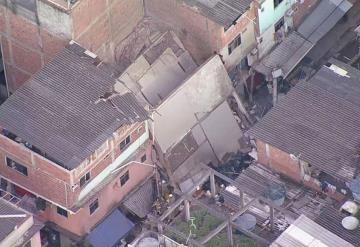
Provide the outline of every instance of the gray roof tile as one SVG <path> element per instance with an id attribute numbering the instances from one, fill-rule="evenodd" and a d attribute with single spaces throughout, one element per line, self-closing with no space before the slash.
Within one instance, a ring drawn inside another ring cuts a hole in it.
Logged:
<path id="1" fill-rule="evenodd" d="M 195 6 L 199 9 L 200 13 L 207 17 L 216 23 L 226 28 L 230 26 L 243 14 L 249 9 L 252 0 L 193 0 L 182 0 L 186 3 L 191 6 Z"/>
<path id="2" fill-rule="evenodd" d="M 127 93 L 120 95 L 114 94 L 109 101 L 98 100 L 107 92 L 111 92 L 115 81 L 109 69 L 103 64 L 99 64 L 99 60 L 86 55 L 83 48 L 73 43 L 63 50 L 50 62 L 44 67 L 11 96 L 5 103 L 0 106 L 0 126 L 10 131 L 44 152 L 59 164 L 69 169 L 77 167 L 80 163 L 100 146 L 115 130 L 124 125 L 147 119 L 147 113 L 136 100 L 133 94 Z"/>
<path id="3" fill-rule="evenodd" d="M 349 68 L 341 62 L 333 60 L 338 66 L 348 71 L 348 77 L 341 76 L 325 66 L 308 82 L 302 82 L 298 84 L 259 122 L 247 133 L 252 136 L 277 148 L 290 154 L 301 155 L 301 159 L 306 161 L 328 173 L 338 178 L 348 180 L 352 178 L 358 165 L 355 153 L 360 144 L 360 132 L 358 131 L 360 126 L 360 103 L 357 92 L 360 92 L 360 72 Z"/>

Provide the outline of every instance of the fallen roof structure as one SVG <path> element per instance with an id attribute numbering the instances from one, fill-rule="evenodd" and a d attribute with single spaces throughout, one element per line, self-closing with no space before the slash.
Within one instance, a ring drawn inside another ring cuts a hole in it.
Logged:
<path id="1" fill-rule="evenodd" d="M 100 61 L 96 56 L 75 43 L 71 42 L 68 46 L 58 53 L 55 58 L 46 65 L 19 89 L 4 103 L 0 107 L 0 126 L 45 153 L 47 158 L 69 170 L 74 169 L 109 138 L 117 129 L 124 125 L 142 121 L 148 118 L 147 113 L 132 93 L 117 94 L 112 91 L 116 80 L 112 75 L 112 70 Z"/>
<path id="2" fill-rule="evenodd" d="M 254 64 L 254 69 L 259 72 L 272 79 L 272 72 L 280 70 L 282 77 L 286 78 L 290 73 L 320 39 L 328 33 L 353 5 L 348 0 L 321 0 L 315 9 L 309 14 L 296 31 L 291 32 L 287 37 L 268 54 L 259 61 Z"/>
<path id="3" fill-rule="evenodd" d="M 154 41 L 150 47 L 143 52 L 141 56 L 136 59 L 121 75 L 115 85 L 115 91 L 119 92 L 130 91 L 134 93 L 139 101 L 144 105 L 148 105 L 152 108 L 154 108 L 167 98 L 171 92 L 175 90 L 196 68 L 197 66 L 187 51 L 186 51 L 181 42 L 173 32 L 169 31 L 160 35 L 160 37 Z"/>
<path id="4" fill-rule="evenodd" d="M 154 127 L 155 138 L 164 154 L 175 144 L 184 137 L 189 130 L 195 126 L 197 122 L 218 106 L 232 93 L 233 89 L 230 79 L 224 66 L 219 56 L 214 56 L 206 62 L 194 72 L 166 99 L 157 107 L 152 117 L 154 121 Z"/>
<path id="5" fill-rule="evenodd" d="M 360 125 L 360 100 L 358 96 L 360 91 L 360 71 L 336 60 L 331 60 L 327 66 L 323 66 L 308 82 L 299 83 L 260 121 L 248 132 L 249 135 L 273 146 L 289 154 L 301 154 L 301 159 L 330 175 L 345 181 L 351 181 L 359 166 L 356 156 L 359 151 L 360 135 L 357 130 Z"/>

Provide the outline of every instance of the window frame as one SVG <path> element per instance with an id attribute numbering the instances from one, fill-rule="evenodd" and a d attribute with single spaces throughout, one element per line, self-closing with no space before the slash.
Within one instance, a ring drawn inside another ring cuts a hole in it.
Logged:
<path id="1" fill-rule="evenodd" d="M 16 161 L 6 156 L 5 157 L 5 162 L 7 167 L 12 169 L 21 174 L 24 176 L 28 176 L 28 170 L 27 166 L 23 165 Z M 10 166 L 10 160 L 12 164 Z"/>
<path id="2" fill-rule="evenodd" d="M 90 215 L 91 215 L 95 213 L 99 207 L 99 201 L 97 197 L 93 202 L 89 204 L 89 209 Z M 95 205 L 95 209 L 94 207 Z"/>
<path id="3" fill-rule="evenodd" d="M 142 155 L 140 160 L 143 164 L 147 159 L 146 153 Z"/>
<path id="4" fill-rule="evenodd" d="M 84 186 L 90 181 L 91 177 L 90 171 L 88 172 L 82 176 L 81 177 L 79 181 L 79 186 L 82 187 Z M 82 178 L 83 180 L 85 182 L 82 182 Z"/>
<path id="5" fill-rule="evenodd" d="M 281 28 L 281 27 L 285 25 L 285 21 L 284 17 L 282 17 L 274 24 L 274 28 L 275 32 L 278 32 Z"/>
<path id="6" fill-rule="evenodd" d="M 121 151 L 122 151 L 128 147 L 131 142 L 131 136 L 130 135 L 126 136 L 120 143 L 119 146 Z"/>
<path id="7" fill-rule="evenodd" d="M 120 186 L 124 186 L 129 180 L 130 179 L 129 170 L 128 170 L 120 176 Z"/>
<path id="8" fill-rule="evenodd" d="M 62 216 L 68 218 L 68 211 L 58 206 L 57 207 L 57 214 Z"/>
<path id="9" fill-rule="evenodd" d="M 228 55 L 231 55 L 235 49 L 241 45 L 242 43 L 241 33 L 239 33 L 228 45 Z"/>
<path id="10" fill-rule="evenodd" d="M 274 5 L 274 9 L 278 7 L 284 0 L 273 0 Z"/>

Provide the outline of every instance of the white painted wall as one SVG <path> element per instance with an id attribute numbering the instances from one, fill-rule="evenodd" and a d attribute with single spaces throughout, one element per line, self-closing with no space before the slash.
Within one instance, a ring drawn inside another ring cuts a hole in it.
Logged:
<path id="1" fill-rule="evenodd" d="M 283 0 L 275 9 L 274 4 L 274 0 L 265 0 L 261 3 L 261 7 L 258 10 L 258 16 L 260 35 L 272 25 L 273 25 L 278 21 L 285 15 L 286 11 L 290 9 L 292 5 L 297 1 L 295 0 Z"/>

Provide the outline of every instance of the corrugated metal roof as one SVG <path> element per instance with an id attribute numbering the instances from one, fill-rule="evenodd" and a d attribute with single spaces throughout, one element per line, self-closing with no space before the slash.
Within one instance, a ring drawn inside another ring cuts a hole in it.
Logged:
<path id="1" fill-rule="evenodd" d="M 210 0 L 212 1 L 206 0 L 182 0 L 188 5 L 197 7 L 201 14 L 207 17 L 216 23 L 224 27 L 229 27 L 243 14 L 249 9 L 251 4 L 252 0 Z"/>
<path id="2" fill-rule="evenodd" d="M 299 247 L 314 246 L 329 246 L 353 247 L 353 245 L 338 236 L 338 230 L 332 229 L 330 230 L 323 227 L 305 216 L 306 215 L 302 215 L 294 221 L 291 226 L 286 229 L 274 242 L 270 247 L 283 246 Z"/>
<path id="3" fill-rule="evenodd" d="M 304 37 L 311 42 L 315 44 L 317 42 L 335 25 L 352 6 L 352 4 L 345 0 L 322 0 L 314 10 L 304 21 L 299 27 L 297 31 Z"/>
<path id="4" fill-rule="evenodd" d="M 329 205 L 324 208 L 322 213 L 315 219 L 315 222 L 323 227 L 328 230 L 355 246 L 359 246 L 360 240 L 360 228 L 358 227 L 357 229 L 353 230 L 347 230 L 343 227 L 341 223 L 343 218 L 347 216 L 348 215 L 343 214 L 337 209 L 330 205 Z"/>
<path id="5" fill-rule="evenodd" d="M 138 216 L 142 218 L 146 217 L 147 214 L 151 212 L 152 206 L 154 202 L 156 197 L 155 190 L 154 186 L 156 183 L 152 177 L 151 178 L 141 185 L 124 200 L 123 205 L 132 212 L 136 214 Z"/>
<path id="6" fill-rule="evenodd" d="M 349 70 L 347 77 L 339 75 L 329 68 L 325 66 L 308 82 L 303 82 L 299 83 L 259 122 L 247 133 L 258 139 L 290 154 L 301 155 L 301 159 L 307 162 L 331 175 L 341 179 L 350 180 L 354 174 L 357 166 L 355 153 L 360 144 L 360 132 L 358 131 L 360 124 L 360 101 L 357 93 L 360 89 L 360 71 Z M 345 69 L 348 67 L 340 62 L 336 61 L 337 65 Z"/>
<path id="7" fill-rule="evenodd" d="M 344 15 L 352 6 L 352 4 L 345 0 L 322 0 L 312 13 L 307 17 L 297 30 L 297 32 L 293 32 L 286 38 L 258 63 L 254 65 L 255 70 L 265 75 L 271 75 L 273 70 L 281 69 L 284 78 L 288 76 L 288 75 L 301 60 L 312 48 L 317 42 L 329 32 Z"/>
<path id="8" fill-rule="evenodd" d="M 255 65 L 255 70 L 265 75 L 271 74 L 273 70 L 281 69 L 284 77 L 286 77 L 298 63 L 310 50 L 313 46 L 313 44 L 305 39 L 298 33 L 294 31 L 287 37 L 271 52 L 262 59 L 259 63 Z"/>
<path id="9" fill-rule="evenodd" d="M 26 217 L 21 217 L 1 218 L 0 221 L 0 242 L 6 238 L 10 233 L 14 231 L 16 227 L 18 227 L 30 217 L 31 216 L 27 214 L 23 211 L 19 209 L 7 202 L 2 199 L 0 199 L 0 215 L 17 215 L 17 214 L 21 215 L 26 214 Z"/>
<path id="10" fill-rule="evenodd" d="M 59 54 L 12 95 L 5 103 L 0 106 L 0 125 L 41 150 L 58 163 L 69 169 L 73 169 L 94 152 L 120 126 L 147 119 L 147 114 L 130 92 L 122 95 L 113 95 L 106 101 L 98 99 L 107 92 L 111 92 L 115 81 L 109 68 L 103 65 L 97 65 L 99 61 L 85 54 L 85 49 L 73 44 L 62 50 Z"/>

